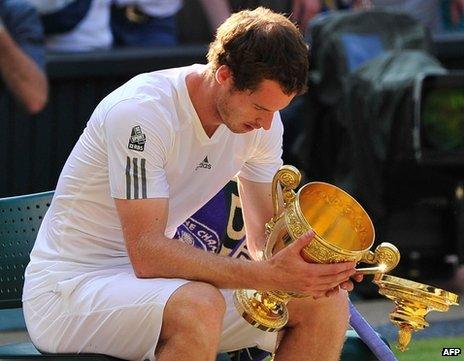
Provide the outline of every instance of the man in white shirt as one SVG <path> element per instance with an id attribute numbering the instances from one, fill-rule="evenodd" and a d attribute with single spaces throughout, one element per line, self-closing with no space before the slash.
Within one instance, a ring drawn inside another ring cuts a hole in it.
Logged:
<path id="1" fill-rule="evenodd" d="M 256 346 L 269 351 L 276 350 L 277 334 L 264 332 L 248 324 L 233 307 L 233 289 L 244 288 L 291 291 L 313 296 L 289 302 L 290 319 L 276 351 L 276 360 L 335 360 L 339 357 L 348 322 L 347 291 L 353 288 L 350 278 L 355 272 L 353 263 L 323 265 L 306 263 L 300 255 L 301 249 L 311 241 L 313 234 L 305 235 L 267 261 L 252 261 L 224 257 L 195 248 L 173 237 L 177 227 L 213 197 L 234 175 L 238 176 L 248 247 L 254 258 L 264 246 L 264 224 L 272 217 L 271 180 L 281 163 L 282 127 L 278 111 L 287 106 L 294 96 L 304 91 L 308 68 L 307 47 L 297 28 L 283 16 L 261 8 L 234 14 L 219 28 L 216 39 L 210 46 L 207 65 L 196 65 L 139 75 L 109 95 L 98 105 L 64 167 L 50 208 L 44 219 L 26 271 L 23 297 L 25 317 L 31 339 L 40 350 L 48 352 L 89 352 L 106 354 L 129 360 L 213 360 L 217 352 Z"/>

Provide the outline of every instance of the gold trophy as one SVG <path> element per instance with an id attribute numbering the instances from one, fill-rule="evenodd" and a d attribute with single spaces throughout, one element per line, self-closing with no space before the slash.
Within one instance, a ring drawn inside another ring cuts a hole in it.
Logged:
<path id="1" fill-rule="evenodd" d="M 272 189 L 274 216 L 266 225 L 266 247 L 262 258 L 267 259 L 311 229 L 316 233 L 311 243 L 302 250 L 302 257 L 309 263 L 331 263 L 351 261 L 376 265 L 372 267 L 358 269 L 359 273 L 368 274 L 385 273 L 396 267 L 400 258 L 399 252 L 394 245 L 387 243 L 380 244 L 373 253 L 369 250 L 374 242 L 375 234 L 373 224 L 367 213 L 355 199 L 336 186 L 321 182 L 306 183 L 296 194 L 294 190 L 301 182 L 301 174 L 294 166 L 283 165 L 273 178 Z M 288 312 L 286 306 L 291 297 L 303 297 L 289 292 L 246 290 L 236 290 L 234 294 L 235 305 L 244 318 L 255 327 L 267 331 L 278 331 L 288 322 Z M 280 211 L 278 196 L 278 184 L 282 187 L 283 209 Z"/>
<path id="2" fill-rule="evenodd" d="M 293 166 L 283 165 L 273 178 L 272 189 L 274 216 L 266 225 L 266 245 L 262 258 L 267 259 L 311 229 L 315 232 L 315 236 L 309 245 L 303 248 L 301 256 L 309 263 L 332 263 L 349 261 L 362 262 L 376 265 L 371 267 L 358 269 L 358 273 L 375 275 L 373 282 L 379 286 L 379 293 L 393 300 L 396 306 L 390 315 L 390 320 L 399 328 L 398 337 L 398 348 L 402 351 L 406 350 L 413 332 L 429 326 L 424 317 L 432 310 L 444 312 L 448 310 L 450 305 L 458 305 L 459 297 L 455 294 L 431 286 L 392 276 L 386 274 L 399 263 L 400 255 L 396 247 L 389 243 L 381 243 L 373 253 L 369 250 L 374 242 L 375 234 L 373 225 L 367 213 L 357 201 L 347 193 L 333 185 L 321 182 L 312 182 L 305 185 L 296 193 L 294 191 L 302 180 L 299 171 Z M 284 327 L 288 320 L 287 302 L 293 297 L 305 297 L 294 293 L 278 291 L 242 290 L 234 292 L 235 306 L 246 320 L 255 327 L 267 331 L 277 331 Z M 279 206 L 278 191 L 279 183 L 282 189 L 283 209 Z"/>

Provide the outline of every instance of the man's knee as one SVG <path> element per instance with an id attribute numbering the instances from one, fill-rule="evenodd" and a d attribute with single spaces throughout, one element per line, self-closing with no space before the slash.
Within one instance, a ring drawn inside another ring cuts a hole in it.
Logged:
<path id="1" fill-rule="evenodd" d="M 186 333 L 190 333 L 198 335 L 205 333 L 216 333 L 220 332 L 226 307 L 225 301 L 221 292 L 215 287 L 209 284 L 200 282 L 190 282 L 177 290 L 171 297 L 165 307 L 163 318 L 163 324 L 161 336 L 168 337 L 173 334 Z"/>

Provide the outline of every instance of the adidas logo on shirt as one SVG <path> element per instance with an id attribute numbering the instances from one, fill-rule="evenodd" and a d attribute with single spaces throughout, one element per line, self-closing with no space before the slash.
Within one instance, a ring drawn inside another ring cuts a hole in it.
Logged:
<path id="1" fill-rule="evenodd" d="M 206 156 L 203 161 L 199 163 L 197 167 L 196 166 L 195 171 L 201 168 L 206 169 L 211 169 L 212 167 L 212 166 L 209 162 L 207 156 Z"/>

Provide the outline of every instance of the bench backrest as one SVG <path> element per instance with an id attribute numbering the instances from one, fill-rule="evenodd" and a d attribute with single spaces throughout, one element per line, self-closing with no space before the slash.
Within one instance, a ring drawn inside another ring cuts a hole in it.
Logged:
<path id="1" fill-rule="evenodd" d="M 39 227 L 53 197 L 54 191 L 5 198 L 0 198 L 0 309 L 21 307 L 21 299 L 24 280 L 24 275 L 25 269 L 29 261 L 29 256 L 35 241 Z"/>

